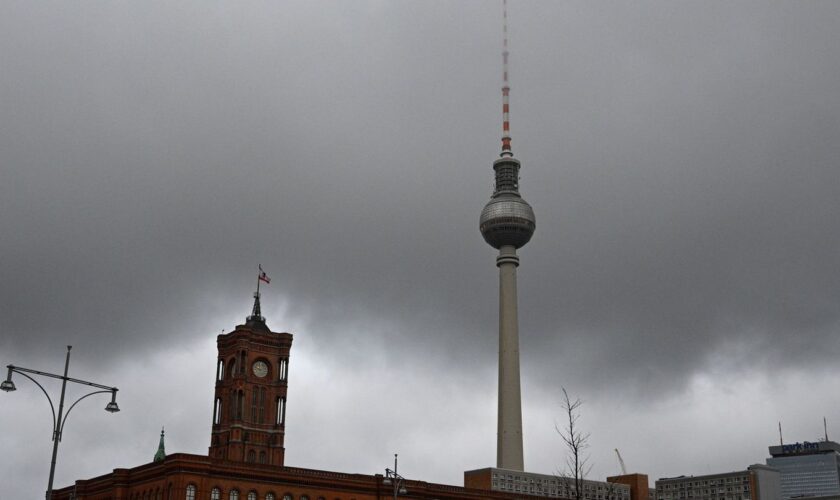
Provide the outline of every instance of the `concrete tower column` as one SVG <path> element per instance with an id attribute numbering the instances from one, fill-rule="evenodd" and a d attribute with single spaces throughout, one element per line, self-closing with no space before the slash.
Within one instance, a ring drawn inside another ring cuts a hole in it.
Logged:
<path id="1" fill-rule="evenodd" d="M 516 271 L 520 261 L 515 251 L 529 242 L 535 230 L 535 216 L 532 207 L 524 200 L 519 192 L 519 181 L 520 161 L 514 157 L 511 148 L 509 109 L 507 16 L 507 2 L 503 0 L 503 72 L 502 101 L 503 121 L 502 150 L 499 158 L 494 161 L 495 185 L 490 201 L 482 209 L 479 226 L 482 236 L 488 244 L 500 251 L 496 261 L 500 274 L 499 332 L 498 426 L 497 443 L 497 468 L 524 471 L 519 355 Z"/>
<path id="2" fill-rule="evenodd" d="M 524 471 L 519 354 L 516 271 L 519 261 L 515 246 L 501 246 L 497 262 L 500 274 L 499 319 L 499 355 L 497 461 L 497 468 Z"/>

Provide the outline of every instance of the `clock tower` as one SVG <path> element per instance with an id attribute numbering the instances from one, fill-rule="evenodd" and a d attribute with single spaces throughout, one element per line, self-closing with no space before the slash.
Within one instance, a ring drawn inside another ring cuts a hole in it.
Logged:
<path id="1" fill-rule="evenodd" d="M 255 292 L 252 314 L 231 332 L 217 336 L 218 353 L 213 411 L 213 419 L 209 457 L 229 461 L 267 464 L 280 466 L 284 464 L 284 442 L 289 354 L 293 338 L 292 334 L 273 332 L 268 328 L 260 310 L 260 293 Z"/>

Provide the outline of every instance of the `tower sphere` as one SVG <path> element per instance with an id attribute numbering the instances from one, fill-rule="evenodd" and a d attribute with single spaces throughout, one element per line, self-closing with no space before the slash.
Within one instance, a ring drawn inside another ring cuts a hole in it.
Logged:
<path id="1" fill-rule="evenodd" d="M 480 230 L 486 242 L 495 248 L 499 249 L 503 246 L 512 246 L 518 249 L 526 244 L 531 238 L 535 229 L 535 217 L 533 209 L 521 196 L 518 190 L 518 186 L 520 162 L 511 156 L 504 156 L 495 161 L 493 166 L 495 173 L 495 189 L 490 201 L 486 204 L 481 213 L 480 220 Z"/>
<path id="2" fill-rule="evenodd" d="M 497 250 L 503 246 L 512 246 L 518 249 L 526 244 L 531 238 L 535 230 L 535 217 L 532 207 L 522 198 L 516 195 L 502 193 L 490 200 L 482 210 L 480 218 L 480 230 L 486 242 Z"/>

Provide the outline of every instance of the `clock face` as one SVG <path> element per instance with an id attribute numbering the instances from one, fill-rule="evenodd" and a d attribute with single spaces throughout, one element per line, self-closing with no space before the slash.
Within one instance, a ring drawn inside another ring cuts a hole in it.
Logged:
<path id="1" fill-rule="evenodd" d="M 266 363 L 262 361 L 256 361 L 252 366 L 252 370 L 255 376 L 261 378 L 265 377 L 268 373 L 268 367 Z"/>

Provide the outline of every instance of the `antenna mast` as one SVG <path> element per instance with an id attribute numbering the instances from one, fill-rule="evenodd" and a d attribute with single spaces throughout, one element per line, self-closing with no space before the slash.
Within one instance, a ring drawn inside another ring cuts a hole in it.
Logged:
<path id="1" fill-rule="evenodd" d="M 823 419 L 824 421 L 824 425 L 825 441 L 828 442 L 829 440 L 827 432 L 827 426 L 826 419 L 825 415 Z"/>
<path id="2" fill-rule="evenodd" d="M 503 0 L 503 50 L 502 54 L 503 60 L 503 85 L 502 89 L 503 107 L 503 124 L 502 147 L 501 157 L 512 157 L 510 128 L 509 117 L 509 92 L 510 90 L 508 76 L 508 59 L 509 55 L 508 48 L 507 8 L 507 0 Z"/>

